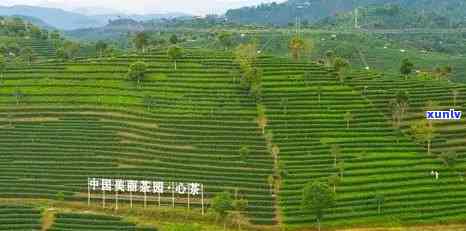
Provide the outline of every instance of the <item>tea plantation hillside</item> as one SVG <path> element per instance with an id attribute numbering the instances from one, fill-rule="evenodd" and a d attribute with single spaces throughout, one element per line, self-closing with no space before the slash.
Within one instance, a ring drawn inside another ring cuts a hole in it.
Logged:
<path id="1" fill-rule="evenodd" d="M 41 212 L 37 209 L 32 207 L 17 205 L 0 205 L 0 230 L 40 230 L 41 226 Z"/>
<path id="2" fill-rule="evenodd" d="M 205 183 L 206 197 L 216 192 L 235 189 L 249 201 L 250 216 L 255 223 L 274 224 L 273 200 L 267 186 L 267 177 L 272 173 L 272 160 L 266 152 L 265 142 L 255 122 L 256 108 L 255 104 L 242 96 L 229 70 L 234 68 L 230 58 L 220 56 L 208 58 L 197 56 L 186 57 L 179 62 L 177 71 L 173 70 L 172 63 L 163 54 L 143 57 L 122 57 L 109 61 L 63 65 L 63 69 L 51 69 L 45 65 L 22 70 L 14 69 L 5 74 L 1 89 L 2 119 L 1 131 L 2 184 L 2 197 L 37 197 L 54 198 L 58 192 L 63 192 L 67 199 L 87 200 L 87 177 L 99 177 Z M 139 85 L 126 79 L 128 64 L 143 59 L 150 65 L 150 76 Z M 246 162 L 239 159 L 238 152 L 241 147 L 246 145 L 251 150 Z M 172 206 L 170 194 L 161 204 Z M 216 65 L 204 65 L 210 60 Z"/>
<path id="3" fill-rule="evenodd" d="M 379 224 L 437 223 L 464 219 L 466 199 L 464 148 L 464 121 L 433 124 L 438 128 L 433 143 L 433 153 L 428 156 L 424 145 L 411 138 L 409 131 L 410 123 L 422 117 L 423 106 L 429 98 L 439 102 L 440 107 L 464 106 L 466 86 L 416 79 L 404 81 L 402 77 L 381 75 L 371 72 L 353 71 L 341 83 L 335 70 L 312 63 L 292 62 L 286 59 L 262 56 L 255 65 L 262 70 L 262 94 L 260 104 L 266 116 L 265 124 L 258 121 L 258 104 L 240 88 L 240 71 L 231 54 L 190 49 L 177 63 L 177 69 L 164 52 L 155 52 L 145 55 L 128 55 L 105 59 L 85 59 L 64 63 L 42 63 L 20 68 L 10 68 L 3 75 L 0 86 L 0 198 L 21 199 L 54 199 L 87 203 L 88 179 L 92 177 L 203 183 L 207 205 L 216 193 L 227 191 L 248 201 L 247 214 L 251 223 L 259 225 L 287 225 L 293 227 L 311 227 L 315 218 L 301 209 L 302 188 L 306 183 L 316 180 L 335 185 L 337 204 L 326 211 L 324 225 L 337 227 L 370 223 Z M 57 213 L 50 230 L 141 230 L 118 217 L 93 216 L 71 213 Z M 392 126 L 388 103 L 399 89 L 409 91 L 409 113 L 399 129 Z M 127 78 L 128 67 L 136 61 L 144 61 L 149 68 L 145 79 L 138 83 Z M 457 153 L 456 164 L 448 166 L 438 157 L 439 153 L 451 150 Z M 22 215 L 32 218 L 20 224 L 30 226 L 37 225 L 37 210 L 30 208 Z M 161 197 L 160 207 L 171 207 L 173 202 L 170 193 Z M 92 192 L 90 204 L 102 205 L 101 193 Z M 134 206 L 141 209 L 144 205 L 141 192 L 134 196 Z M 200 198 L 191 198 L 190 209 L 199 210 L 201 206 Z M 158 199 L 151 195 L 147 202 L 147 207 L 159 207 Z M 187 198 L 177 197 L 175 207 L 187 207 Z M 113 195 L 107 195 L 106 207 L 115 207 Z M 440 172 L 438 181 L 430 174 L 433 169 Z M 123 195 L 119 203 L 128 204 L 128 195 Z M 458 89 L 454 103 L 450 89 Z M 247 154 L 241 152 L 245 147 L 249 150 Z M 10 207 L 0 207 L 0 213 Z M 27 210 L 20 207 L 11 209 Z"/>

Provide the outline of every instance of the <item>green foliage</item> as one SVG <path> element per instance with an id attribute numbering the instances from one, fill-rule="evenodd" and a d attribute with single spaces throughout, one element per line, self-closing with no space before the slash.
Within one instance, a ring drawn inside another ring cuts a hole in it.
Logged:
<path id="1" fill-rule="evenodd" d="M 247 211 L 248 207 L 248 201 L 245 199 L 238 199 L 233 201 L 233 206 L 234 210 L 242 213 L 243 212 Z"/>
<path id="2" fill-rule="evenodd" d="M 51 32 L 50 34 L 50 38 L 53 40 L 59 40 L 60 38 L 61 37 L 59 32 L 55 30 L 56 31 Z"/>
<path id="3" fill-rule="evenodd" d="M 147 70 L 148 67 L 146 63 L 139 61 L 140 62 L 136 62 L 130 65 L 127 75 L 130 80 L 137 81 L 138 86 L 139 85 L 141 81 L 145 78 Z"/>
<path id="4" fill-rule="evenodd" d="M 169 41 L 172 45 L 175 45 L 179 43 L 179 40 L 177 35 L 175 34 L 174 34 L 170 36 Z"/>
<path id="5" fill-rule="evenodd" d="M 240 85 L 243 89 L 247 91 L 249 96 L 252 96 L 255 101 L 260 101 L 261 97 L 262 87 L 262 70 L 255 67 L 249 67 L 243 70 L 243 74 L 240 80 Z"/>
<path id="6" fill-rule="evenodd" d="M 96 50 L 99 55 L 99 57 L 103 57 L 103 55 L 105 51 L 108 47 L 108 44 L 105 42 L 101 40 L 96 43 Z"/>
<path id="7" fill-rule="evenodd" d="M 401 64 L 400 71 L 401 74 L 407 77 L 409 75 L 412 73 L 414 66 L 414 64 L 413 63 L 408 60 L 410 59 L 403 59 Z"/>
<path id="8" fill-rule="evenodd" d="M 433 126 L 426 120 L 420 120 L 418 121 L 413 123 L 410 127 L 410 132 L 413 137 L 417 142 L 422 143 L 427 143 L 428 154 L 430 154 L 430 148 L 431 142 L 435 135 L 435 130 Z"/>
<path id="9" fill-rule="evenodd" d="M 62 48 L 58 48 L 56 52 L 56 55 L 57 59 L 62 60 L 64 60 L 66 56 L 65 54 L 65 50 Z"/>
<path id="10" fill-rule="evenodd" d="M 327 186 L 329 185 L 316 181 L 310 182 L 305 185 L 303 190 L 302 199 L 301 205 L 303 210 L 309 214 L 313 215 L 316 219 L 320 230 L 320 220 L 323 219 L 325 210 L 334 206 L 336 199 L 335 193 Z"/>
<path id="11" fill-rule="evenodd" d="M 334 59 L 333 66 L 335 70 L 337 73 L 339 79 L 342 84 L 344 80 L 344 76 L 343 73 L 342 73 L 345 68 L 349 67 L 349 62 L 345 59 L 338 57 Z"/>
<path id="12" fill-rule="evenodd" d="M 374 196 L 374 200 L 377 205 L 378 209 L 378 214 L 381 214 L 381 210 L 382 206 L 383 205 L 385 201 L 385 197 L 384 195 L 380 193 L 376 193 Z"/>
<path id="13" fill-rule="evenodd" d="M 211 207 L 215 213 L 222 217 L 225 217 L 229 211 L 233 209 L 233 200 L 230 193 L 228 192 L 222 192 L 217 194 L 212 198 L 211 203 Z"/>
<path id="14" fill-rule="evenodd" d="M 255 44 L 241 44 L 234 50 L 235 61 L 239 64 L 242 71 L 245 72 L 250 69 L 252 69 L 256 62 L 258 54 L 257 48 Z"/>
<path id="15" fill-rule="evenodd" d="M 351 128 L 350 127 L 350 121 L 353 120 L 353 113 L 352 115 L 351 111 L 347 111 L 344 116 L 344 118 L 347 122 L 347 129 Z"/>
<path id="16" fill-rule="evenodd" d="M 170 59 L 174 61 L 174 65 L 176 71 L 177 68 L 177 66 L 176 64 L 177 60 L 181 58 L 183 54 L 183 49 L 181 47 L 174 45 L 170 47 L 169 47 L 167 51 L 167 54 Z"/>
<path id="17" fill-rule="evenodd" d="M 59 201 L 64 201 L 65 199 L 65 194 L 62 192 L 58 192 L 56 195 L 56 200 Z"/>
<path id="18" fill-rule="evenodd" d="M 244 162 L 246 161 L 250 153 L 250 150 L 248 146 L 242 146 L 239 151 L 240 160 Z"/>
<path id="19" fill-rule="evenodd" d="M 20 54 L 23 60 L 30 65 L 32 63 L 33 59 L 33 52 L 31 48 L 27 47 L 26 47 L 21 50 Z"/>
<path id="20" fill-rule="evenodd" d="M 137 50 L 142 51 L 144 53 L 145 53 L 147 44 L 148 44 L 148 36 L 146 32 L 139 32 L 141 33 L 137 33 L 134 39 L 134 43 Z"/>
<path id="21" fill-rule="evenodd" d="M 389 105 L 392 113 L 392 118 L 393 124 L 395 128 L 399 128 L 401 125 L 403 119 L 408 110 L 409 106 L 409 97 L 408 92 L 404 91 L 397 91 L 397 92 L 394 98 L 389 101 Z"/>
<path id="22" fill-rule="evenodd" d="M 226 49 L 228 49 L 233 45 L 233 41 L 232 34 L 228 32 L 222 32 L 218 35 L 218 39 L 221 45 Z"/>
<path id="23" fill-rule="evenodd" d="M 448 76 L 452 73 L 453 69 L 450 64 L 445 66 L 441 67 L 436 67 L 434 71 L 434 74 L 440 79 L 447 79 L 448 81 Z"/>
<path id="24" fill-rule="evenodd" d="M 299 61 L 301 54 L 304 50 L 308 48 L 306 44 L 305 45 L 305 41 L 298 36 L 296 36 L 292 38 L 289 43 L 289 47 L 292 56 L 295 61 Z"/>
<path id="25" fill-rule="evenodd" d="M 69 41 L 65 41 L 63 45 L 64 55 L 65 59 L 71 59 L 75 57 L 78 53 L 80 49 L 80 44 L 78 43 L 73 42 Z"/>
<path id="26" fill-rule="evenodd" d="M 341 181 L 341 180 L 338 174 L 332 174 L 332 175 L 328 177 L 328 184 L 333 186 L 333 192 L 336 193 L 336 187 Z"/>

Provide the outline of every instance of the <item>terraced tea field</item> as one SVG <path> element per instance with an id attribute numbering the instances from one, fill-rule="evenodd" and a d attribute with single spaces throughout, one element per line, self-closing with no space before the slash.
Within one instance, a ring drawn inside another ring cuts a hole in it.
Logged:
<path id="1" fill-rule="evenodd" d="M 87 201 L 87 177 L 96 177 L 187 182 L 199 182 L 205 185 L 207 204 L 214 193 L 228 190 L 249 200 L 248 215 L 252 223 L 265 225 L 284 224 L 298 227 L 310 225 L 315 219 L 302 211 L 300 206 L 303 184 L 315 180 L 326 182 L 330 176 L 340 175 L 340 183 L 336 185 L 337 205 L 327 211 L 323 224 L 332 226 L 357 225 L 369 222 L 430 223 L 465 219 L 466 191 L 462 176 L 464 172 L 464 122 L 441 123 L 433 145 L 433 153 L 454 149 L 459 156 L 456 167 L 446 167 L 436 155 L 427 155 L 423 145 L 418 144 L 407 135 L 408 121 L 399 130 L 392 127 L 387 104 L 397 90 L 408 90 L 410 97 L 409 121 L 421 118 L 422 107 L 428 98 L 439 101 L 441 106 L 447 108 L 452 104 L 450 89 L 460 89 L 460 94 L 456 98 L 457 105 L 464 105 L 466 87 L 461 85 L 445 84 L 438 81 L 403 80 L 397 77 L 381 76 L 368 72 L 354 72 L 341 84 L 334 71 L 312 63 L 295 63 L 273 57 L 262 57 L 257 65 L 263 71 L 262 100 L 268 119 L 267 133 L 263 134 L 256 121 L 257 112 L 256 105 L 239 87 L 238 67 L 230 55 L 222 53 L 204 53 L 193 50 L 178 62 L 176 71 L 164 53 L 139 56 L 128 55 L 106 60 L 82 60 L 72 63 L 43 63 L 23 69 L 11 69 L 5 74 L 0 86 L 0 198 L 56 198 L 61 192 L 67 201 Z M 51 230 L 83 230 L 106 223 L 104 230 L 122 229 L 137 230 L 132 225 L 118 219 L 102 217 L 90 223 L 85 215 L 59 214 Z M 147 78 L 139 84 L 126 78 L 128 66 L 139 59 L 150 65 Z M 277 195 L 270 188 L 270 176 L 275 174 L 279 164 L 283 172 Z M 376 195 L 383 195 L 385 200 L 380 212 L 374 199 Z M 251 151 L 245 160 L 240 157 L 239 150 L 246 145 Z M 163 195 L 162 207 L 171 207 L 171 195 Z M 268 140 L 276 144 L 277 159 L 272 156 Z M 434 168 L 441 173 L 438 181 L 429 174 Z M 177 198 L 177 207 L 186 207 L 185 198 Z M 159 206 L 155 198 L 149 197 L 148 206 Z M 100 204 L 99 194 L 93 194 L 92 204 Z M 341 153 L 335 157 L 331 150 L 337 145 Z M 193 198 L 192 205 L 196 209 L 200 206 L 199 199 Z M 135 206 L 142 207 L 141 197 L 135 197 Z M 107 206 L 114 207 L 114 202 L 108 199 Z"/>

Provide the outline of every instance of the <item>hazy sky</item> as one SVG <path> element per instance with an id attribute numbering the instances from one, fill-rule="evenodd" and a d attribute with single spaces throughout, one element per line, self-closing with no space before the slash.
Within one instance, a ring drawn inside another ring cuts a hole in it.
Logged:
<path id="1" fill-rule="evenodd" d="M 147 13 L 182 12 L 196 14 L 219 13 L 223 13 L 225 9 L 253 5 L 263 2 L 281 2 L 284 0 L 0 0 L 0 5 L 13 5 L 17 4 L 43 6 L 46 7 L 56 7 L 69 10 L 86 7 L 98 8 L 103 12 L 110 11 L 108 12 L 114 11 L 126 13 L 139 13 L 137 14 Z"/>

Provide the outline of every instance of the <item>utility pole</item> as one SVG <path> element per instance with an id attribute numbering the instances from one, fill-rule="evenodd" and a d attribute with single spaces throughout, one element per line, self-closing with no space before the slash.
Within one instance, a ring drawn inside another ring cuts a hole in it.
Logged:
<path id="1" fill-rule="evenodd" d="M 355 29 L 358 29 L 359 28 L 359 24 L 358 19 L 359 10 L 357 7 L 355 10 L 355 16 L 354 21 L 355 19 L 354 23 L 355 25 Z"/>
<path id="2" fill-rule="evenodd" d="M 296 32 L 295 32 L 297 36 L 298 34 L 298 16 L 296 16 L 295 23 L 295 28 Z"/>
<path id="3" fill-rule="evenodd" d="M 301 21 L 299 17 L 297 15 L 296 19 L 295 26 L 296 33 L 295 31 L 296 35 L 296 37 L 298 37 L 299 39 L 300 35 L 301 25 L 300 26 L 301 22 Z"/>

